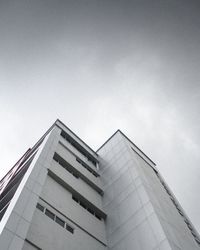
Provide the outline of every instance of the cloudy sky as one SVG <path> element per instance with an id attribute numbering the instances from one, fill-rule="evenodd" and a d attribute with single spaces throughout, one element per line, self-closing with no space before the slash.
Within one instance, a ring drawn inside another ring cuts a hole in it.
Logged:
<path id="1" fill-rule="evenodd" d="M 1 119 L 0 130 L 0 143 L 1 159 L 0 178 L 18 159 L 50 126 L 56 118 L 60 119 L 95 150 L 113 133 L 119 128 L 148 155 L 156 162 L 158 168 L 196 227 L 200 233 L 200 203 L 199 199 L 200 159 L 200 135 L 199 131 L 200 91 L 200 2 L 193 0 L 81 0 L 0 0 L 0 110 Z"/>

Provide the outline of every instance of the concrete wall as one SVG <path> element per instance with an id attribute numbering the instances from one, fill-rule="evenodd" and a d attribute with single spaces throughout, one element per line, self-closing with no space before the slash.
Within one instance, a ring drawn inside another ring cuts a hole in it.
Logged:
<path id="1" fill-rule="evenodd" d="M 103 203 L 103 207 L 108 216 L 106 222 L 106 230 L 109 249 L 116 250 L 141 250 L 162 249 L 158 248 L 168 244 L 166 237 L 155 214 L 151 209 L 150 203 L 146 201 L 146 194 L 143 189 L 139 180 L 139 174 L 137 170 L 137 164 L 132 157 L 129 151 L 127 150 L 127 146 L 122 135 L 118 132 L 99 152 L 101 165 L 100 166 L 104 191 Z"/>
<path id="2" fill-rule="evenodd" d="M 47 175 L 47 169 L 51 161 L 52 161 L 53 153 L 58 142 L 59 132 L 55 127 L 45 139 L 41 145 L 38 152 L 32 162 L 22 180 L 2 220 L 0 225 L 1 229 L 0 240 L 0 248 L 3 250 L 21 250 L 24 244 L 29 227 L 30 226 L 37 202 Z"/>
<path id="3" fill-rule="evenodd" d="M 106 245 L 105 228 L 104 219 L 100 220 L 94 216 L 72 199 L 72 193 L 54 179 L 48 175 L 49 169 L 65 183 L 101 212 L 102 209 L 102 197 L 99 193 L 101 190 L 101 183 L 100 178 L 94 176 L 78 162 L 76 161 L 75 154 L 84 161 L 87 162 L 86 158 L 81 156 L 79 152 L 69 144 L 72 154 L 58 142 L 63 140 L 63 144 L 67 144 L 60 135 L 61 131 L 59 127 L 55 126 L 45 140 L 30 166 L 14 196 L 1 222 L 0 248 L 4 250 L 25 250 L 46 249 L 51 250 L 60 249 L 103 250 L 107 249 Z M 35 207 L 39 200 L 52 210 L 61 218 L 65 219 L 74 229 L 73 235 Z M 76 179 L 73 175 L 53 160 L 53 156 L 56 151 L 78 171 L 80 172 L 83 178 Z M 98 170 L 89 161 L 87 164 L 96 171 Z M 96 155 L 89 149 L 91 154 Z M 82 146 L 87 147 L 82 142 Z"/>
<path id="4" fill-rule="evenodd" d="M 75 154 L 76 155 L 78 156 L 77 154 L 70 144 L 64 141 L 65 148 L 59 142 L 55 151 L 65 160 L 71 165 L 78 171 L 83 175 L 95 185 L 99 188 L 102 189 L 102 186 L 100 178 L 96 177 L 86 169 L 78 162 L 76 160 Z M 95 171 L 97 171 L 97 169 L 91 164 L 90 163 L 88 164 L 87 160 L 79 155 L 80 160 L 81 159 L 86 163 Z M 75 156 L 66 149 L 69 148 L 70 148 L 71 151 L 74 152 Z M 62 139 L 60 136 L 60 140 Z"/>
<path id="5" fill-rule="evenodd" d="M 162 185 L 159 179 L 153 170 L 149 165 L 142 161 L 140 157 L 136 155 L 133 156 L 138 160 L 138 166 L 139 164 L 138 170 L 140 173 L 140 177 L 144 187 L 153 206 L 155 211 L 171 245 L 172 249 L 200 249 L 196 243 L 185 222 L 183 217 L 179 213 L 177 209 L 171 200 L 165 189 Z"/>
<path id="6" fill-rule="evenodd" d="M 80 178 L 77 178 L 75 177 L 60 165 L 57 162 L 53 161 L 49 169 L 59 177 L 67 184 L 88 200 L 101 209 L 102 209 L 102 197 L 98 192 L 88 185 L 85 181 Z"/>
<path id="7" fill-rule="evenodd" d="M 198 249 L 198 248 L 191 234 L 188 230 L 186 225 L 170 199 L 156 175 L 151 166 L 145 162 L 146 158 L 142 153 L 137 150 L 136 153 L 130 148 L 135 146 L 118 131 L 98 152 L 101 164 L 100 165 L 104 192 L 103 203 L 103 207 L 108 215 L 106 222 L 106 231 L 109 249 L 116 250 L 140 250 L 189 249 Z M 180 234 L 187 235 L 186 239 L 180 238 Z M 172 230 L 172 226 L 170 224 L 172 221 L 176 231 Z M 137 153 L 141 153 L 140 157 Z"/>
<path id="8" fill-rule="evenodd" d="M 98 239 L 106 244 L 105 229 L 104 221 L 102 219 L 101 221 L 91 214 L 85 209 L 75 202 L 72 198 L 72 194 L 54 180 L 50 177 L 46 178 L 46 182 L 42 192 L 41 197 L 62 213 L 68 218 L 70 218 L 73 222 L 77 224 L 89 233 Z"/>
<path id="9" fill-rule="evenodd" d="M 57 142 L 54 146 L 51 161 L 48 162 L 45 181 L 42 187 L 40 203 L 42 203 L 62 219 L 69 222 L 69 224 L 73 225 L 74 230 L 74 234 L 72 234 L 50 219 L 42 212 L 35 208 L 34 215 L 26 237 L 28 241 L 32 242 L 34 244 L 39 248 L 51 250 L 68 248 L 66 249 L 97 250 L 103 250 L 107 249 L 105 245 L 107 244 L 105 233 L 105 224 L 103 219 L 99 220 L 76 202 L 72 198 L 72 193 L 54 178 L 53 178 L 47 174 L 48 170 L 49 170 L 58 177 L 62 179 L 62 183 L 66 183 L 66 186 L 71 188 L 74 190 L 100 210 L 102 210 L 102 197 L 100 194 L 81 178 L 76 178 L 53 159 L 54 152 L 56 152 L 74 168 L 82 174 L 86 178 L 100 189 L 101 185 L 99 177 L 95 177 L 81 165 L 76 160 L 74 154 L 77 154 L 76 150 L 71 147 L 70 149 L 72 153 L 59 143 L 63 139 L 60 135 L 61 129 L 57 128 Z M 28 242 L 24 242 L 23 250 L 36 248 Z"/>
<path id="10" fill-rule="evenodd" d="M 52 220 L 43 213 L 40 210 L 36 209 L 33 217 L 32 222 L 27 235 L 27 239 L 32 242 L 38 247 L 42 249 L 55 250 L 61 250 L 66 249 L 73 250 L 71 249 L 92 250 L 105 250 L 106 248 L 99 242 L 77 226 L 70 221 L 66 219 L 66 218 L 43 202 L 39 201 L 44 205 L 51 211 L 65 221 L 71 226 L 75 229 L 73 234 L 69 232 L 54 221 Z M 23 250 L 27 250 L 27 243 L 25 243 Z"/>

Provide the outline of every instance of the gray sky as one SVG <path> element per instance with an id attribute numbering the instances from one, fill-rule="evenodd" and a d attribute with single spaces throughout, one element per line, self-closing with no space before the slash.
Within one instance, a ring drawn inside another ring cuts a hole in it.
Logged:
<path id="1" fill-rule="evenodd" d="M 168 0 L 120 0 L 59 0 L 0 0 L 0 110 L 1 118 L 0 141 L 1 161 L 0 178 L 14 164 L 27 148 L 33 145 L 36 141 L 50 126 L 56 118 L 60 119 L 92 147 L 96 149 L 113 133 L 119 128 L 148 155 L 156 162 L 158 168 L 196 227 L 200 233 L 200 203 L 199 199 L 200 157 L 199 109 L 200 103 L 200 16 L 200 1 Z"/>

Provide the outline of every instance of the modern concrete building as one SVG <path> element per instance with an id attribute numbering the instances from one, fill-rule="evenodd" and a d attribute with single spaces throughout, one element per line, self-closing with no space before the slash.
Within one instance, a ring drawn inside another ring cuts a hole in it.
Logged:
<path id="1" fill-rule="evenodd" d="M 200 243 L 198 234 L 157 170 L 153 161 L 147 157 L 144 153 L 119 130 L 117 131 L 95 152 L 58 119 L 53 125 L 37 143 L 23 155 L 17 163 L 0 182 L 0 250 L 7 250 L 124 250 L 166 250 L 177 249 L 192 250 L 199 249 Z"/>

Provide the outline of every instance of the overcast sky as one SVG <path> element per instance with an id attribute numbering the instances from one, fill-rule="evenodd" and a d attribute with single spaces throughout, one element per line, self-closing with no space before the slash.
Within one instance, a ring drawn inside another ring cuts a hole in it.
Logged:
<path id="1" fill-rule="evenodd" d="M 1 159 L 0 178 L 10 168 L 29 147 L 33 145 L 58 117 L 79 136 L 95 150 L 112 134 L 119 128 L 155 162 L 159 171 L 167 182 L 200 233 L 200 202 L 199 198 L 200 180 L 200 135 L 199 131 L 200 87 L 200 2 L 192 0 L 188 1 L 180 0 L 75 0 L 0 0 L 0 113 L 1 117 L 0 132 L 0 145 Z"/>

